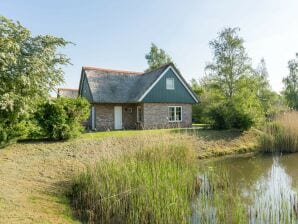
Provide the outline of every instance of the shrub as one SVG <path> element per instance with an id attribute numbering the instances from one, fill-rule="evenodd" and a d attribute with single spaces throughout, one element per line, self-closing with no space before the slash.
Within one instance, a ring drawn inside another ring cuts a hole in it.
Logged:
<path id="1" fill-rule="evenodd" d="M 76 137 L 83 131 L 82 122 L 88 118 L 90 109 L 88 101 L 86 99 L 80 98 L 73 99 L 60 97 L 60 98 L 43 103 L 40 104 L 34 117 L 31 134 L 31 136 L 38 136 L 47 138 L 53 140 L 64 140 Z"/>
<path id="2" fill-rule="evenodd" d="M 232 103 L 223 103 L 218 105 L 217 105 L 210 109 L 209 114 L 213 122 L 213 127 L 217 129 L 227 129 L 234 128 L 246 130 L 250 128 L 253 124 L 253 119 L 250 115 L 240 108 L 238 108 Z"/>
<path id="3" fill-rule="evenodd" d="M 27 122 L 23 121 L 22 121 L 18 123 L 10 123 L 10 125 L 8 125 L 8 123 L 0 124 L 0 147 L 4 147 L 11 143 L 13 143 L 17 141 L 18 139 L 23 138 L 26 136 L 28 131 L 27 126 Z"/>

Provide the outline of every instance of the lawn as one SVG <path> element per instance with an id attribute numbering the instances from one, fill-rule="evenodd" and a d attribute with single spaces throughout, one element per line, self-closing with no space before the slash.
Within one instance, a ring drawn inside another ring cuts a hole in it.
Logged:
<path id="1" fill-rule="evenodd" d="M 256 150 L 256 141 L 257 131 L 253 129 L 242 133 L 237 130 L 225 131 L 203 130 L 196 129 L 191 131 L 187 130 L 169 129 L 165 130 L 127 131 L 121 131 L 90 133 L 83 134 L 81 137 L 75 140 L 64 142 L 25 142 L 16 144 L 0 150 L 0 212 L 1 222 L 6 223 L 79 223 L 72 215 L 68 200 L 65 194 L 69 189 L 72 177 L 86 168 L 100 160 L 115 156 L 121 156 L 122 152 L 131 148 L 138 150 L 138 146 L 135 145 L 136 138 L 141 139 L 146 145 L 161 141 L 175 141 L 180 139 L 191 144 L 196 150 L 198 158 L 209 158 L 215 156 L 220 156 L 230 154 L 250 152 Z M 122 146 L 122 142 L 130 143 Z"/>

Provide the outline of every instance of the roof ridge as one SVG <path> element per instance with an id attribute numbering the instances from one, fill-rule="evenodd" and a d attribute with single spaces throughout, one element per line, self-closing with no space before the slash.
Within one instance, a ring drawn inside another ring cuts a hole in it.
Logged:
<path id="1" fill-rule="evenodd" d="M 167 63 L 162 65 L 157 68 L 154 69 L 147 72 L 144 72 L 144 74 L 150 73 L 161 69 L 167 67 L 171 65 L 173 65 L 173 63 L 171 62 L 169 63 Z"/>
<path id="2" fill-rule="evenodd" d="M 113 69 L 105 68 L 101 68 L 89 66 L 83 66 L 82 69 L 85 70 L 94 70 L 98 71 L 113 72 L 117 73 L 132 74 L 141 75 L 139 74 L 144 74 L 144 72 L 138 72 L 134 71 L 122 70 Z"/>

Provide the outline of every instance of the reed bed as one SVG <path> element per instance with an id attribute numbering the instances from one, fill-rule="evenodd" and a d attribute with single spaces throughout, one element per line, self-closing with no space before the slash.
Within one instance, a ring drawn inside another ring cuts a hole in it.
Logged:
<path id="1" fill-rule="evenodd" d="M 278 116 L 273 122 L 267 124 L 264 129 L 264 133 L 260 136 L 259 140 L 259 144 L 261 151 L 271 153 L 278 153 L 283 152 L 287 153 L 298 152 L 298 111 L 291 111 L 293 112 L 288 112 Z"/>
<path id="2" fill-rule="evenodd" d="M 142 136 L 135 137 L 133 142 L 126 138 L 126 141 L 119 141 L 119 145 L 115 141 L 107 140 L 104 144 L 105 146 L 120 147 L 122 152 L 122 156 L 110 156 L 100 161 L 74 178 L 71 192 L 72 204 L 78 217 L 84 222 L 93 223 L 189 223 L 192 213 L 191 202 L 198 188 L 198 183 L 196 182 L 197 168 L 196 154 L 186 137 L 181 138 L 178 136 L 163 135 L 154 137 Z"/>

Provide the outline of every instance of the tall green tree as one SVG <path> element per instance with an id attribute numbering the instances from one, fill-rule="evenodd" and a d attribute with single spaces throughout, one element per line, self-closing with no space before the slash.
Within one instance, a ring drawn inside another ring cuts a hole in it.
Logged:
<path id="1" fill-rule="evenodd" d="M 205 107 L 209 110 L 205 113 L 214 124 L 215 127 L 222 128 L 232 128 L 230 127 L 247 129 L 253 124 L 262 122 L 264 119 L 264 111 L 258 94 L 259 78 L 254 74 L 254 70 L 251 65 L 251 60 L 248 56 L 244 45 L 244 41 L 238 34 L 240 30 L 239 28 L 224 28 L 213 41 L 210 41 L 210 46 L 213 52 L 213 61 L 205 67 L 206 75 L 202 83 L 203 91 L 201 98 L 206 98 L 209 106 Z M 265 70 L 262 70 L 265 79 Z"/>
<path id="2" fill-rule="evenodd" d="M 280 97 L 277 93 L 273 91 L 270 85 L 269 80 L 269 74 L 267 68 L 266 63 L 264 58 L 263 57 L 255 70 L 254 69 L 254 74 L 253 78 L 255 79 L 255 83 L 253 89 L 253 90 L 257 90 L 257 96 L 259 99 L 263 110 L 265 114 L 266 118 L 270 118 L 281 111 L 284 108 Z"/>
<path id="3" fill-rule="evenodd" d="M 298 109 L 298 54 L 296 54 L 296 59 L 293 59 L 288 62 L 288 66 L 289 72 L 288 76 L 283 79 L 284 86 L 284 90 L 283 93 L 287 102 L 288 106 L 296 110 Z"/>
<path id="4" fill-rule="evenodd" d="M 150 71 L 160 67 L 160 66 L 173 62 L 171 57 L 162 49 L 157 47 L 153 42 L 151 45 L 150 52 L 147 54 L 145 56 L 146 59 L 149 67 L 146 71 Z"/>
<path id="5" fill-rule="evenodd" d="M 59 84 L 63 81 L 63 72 L 61 65 L 69 64 L 69 59 L 64 55 L 56 52 L 61 47 L 63 47 L 69 43 L 63 39 L 47 35 L 43 36 L 40 35 L 33 37 L 28 29 L 24 27 L 18 22 L 14 22 L 0 15 L 0 107 L 0 145 L 3 145 L 12 140 L 19 138 L 25 134 L 27 120 L 33 109 L 33 104 L 41 98 L 47 99 L 50 92 Z"/>
<path id="6" fill-rule="evenodd" d="M 213 79 L 212 85 L 222 91 L 222 92 L 227 99 L 231 100 L 235 94 L 236 89 L 236 83 L 239 78 L 243 75 L 251 72 L 251 66 L 250 59 L 247 55 L 244 45 L 243 46 L 244 41 L 238 34 L 240 28 L 225 28 L 219 33 L 217 38 L 209 43 L 210 46 L 213 51 L 213 62 L 208 64 L 205 69 L 208 76 Z"/>

